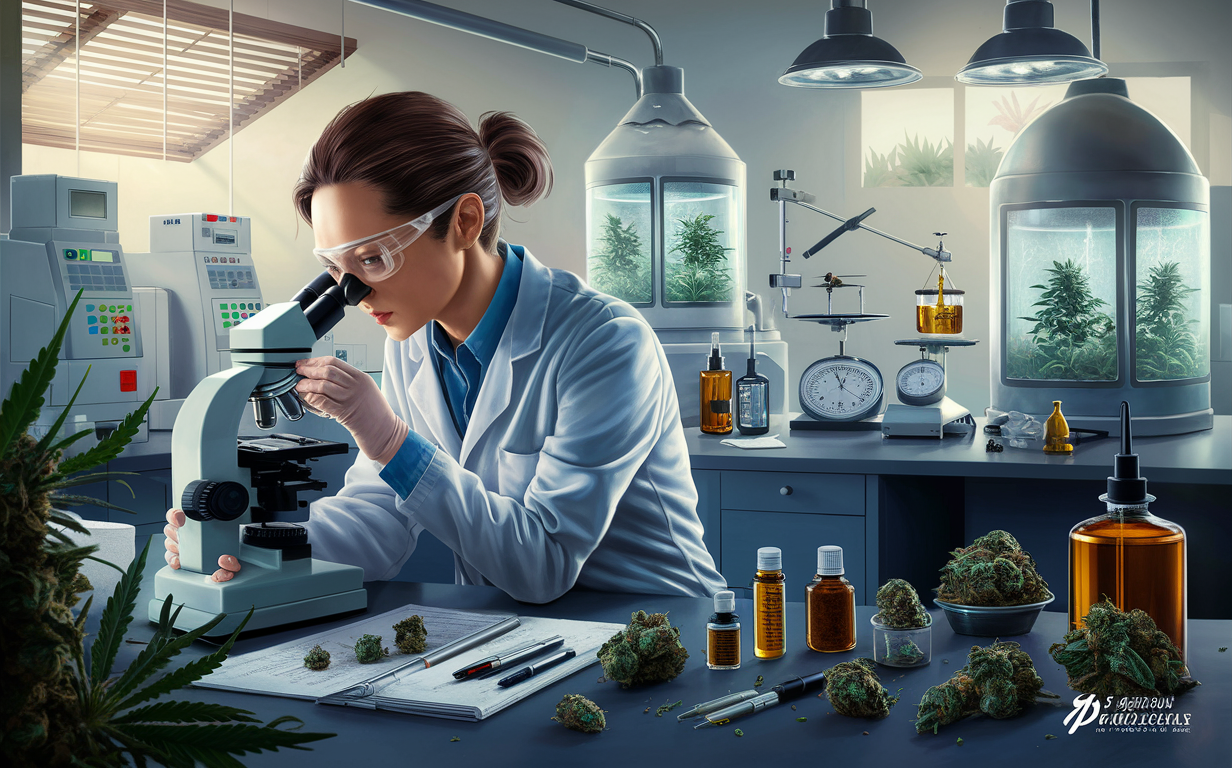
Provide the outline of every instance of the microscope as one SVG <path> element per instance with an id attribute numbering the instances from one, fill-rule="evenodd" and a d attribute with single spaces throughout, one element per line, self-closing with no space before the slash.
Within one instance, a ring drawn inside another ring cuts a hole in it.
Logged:
<path id="1" fill-rule="evenodd" d="M 188 395 L 176 418 L 172 434 L 172 484 L 187 521 L 179 531 L 180 569 L 165 567 L 156 573 L 154 597 L 148 604 L 149 619 L 157 623 L 167 594 L 180 610 L 174 628 L 187 631 L 203 625 L 221 612 L 228 615 L 211 632 L 210 638 L 229 636 L 254 606 L 255 611 L 244 632 L 300 623 L 367 608 L 362 568 L 313 559 L 305 528 L 276 518 L 306 505 L 296 494 L 325 488 L 326 483 L 311 480 L 306 462 L 319 456 L 347 452 L 348 445 L 282 434 L 256 438 L 238 438 L 246 402 L 251 402 L 258 428 L 272 431 L 280 413 L 292 422 L 304 417 L 304 408 L 295 391 L 295 361 L 310 355 L 313 343 L 338 323 L 347 307 L 357 305 L 372 289 L 348 273 L 338 284 L 324 271 L 288 302 L 272 305 L 230 330 L 231 367 L 204 378 Z M 243 567 L 230 581 L 219 583 L 210 578 L 223 554 L 237 555 Z"/>

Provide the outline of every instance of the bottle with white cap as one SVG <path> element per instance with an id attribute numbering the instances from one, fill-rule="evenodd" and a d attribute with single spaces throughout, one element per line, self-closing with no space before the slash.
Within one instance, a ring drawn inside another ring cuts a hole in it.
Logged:
<path id="1" fill-rule="evenodd" d="M 782 657 L 785 652 L 785 576 L 782 570 L 781 550 L 776 547 L 765 547 L 757 549 L 757 571 L 754 581 L 755 656 L 760 659 L 774 659 Z"/>
<path id="2" fill-rule="evenodd" d="M 738 614 L 734 613 L 735 605 L 735 593 L 726 589 L 714 595 L 714 612 L 711 616 L 707 625 L 707 664 L 709 669 L 716 670 L 739 669 L 741 661 L 741 627 Z"/>
<path id="3" fill-rule="evenodd" d="M 806 613 L 807 645 L 811 650 L 823 652 L 840 652 L 852 649 L 856 644 L 855 603 L 855 588 L 844 576 L 842 547 L 830 545 L 818 547 L 818 573 L 806 588 Z"/>

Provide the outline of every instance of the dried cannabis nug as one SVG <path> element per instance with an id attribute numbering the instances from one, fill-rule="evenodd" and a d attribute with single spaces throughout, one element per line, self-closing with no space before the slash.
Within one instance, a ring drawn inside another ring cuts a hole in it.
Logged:
<path id="1" fill-rule="evenodd" d="M 680 629 L 671 627 L 665 613 L 648 614 L 640 610 L 633 614 L 629 625 L 602 645 L 598 653 L 606 678 L 619 681 L 625 687 L 663 682 L 673 679 L 682 672 L 689 654 L 679 640 Z"/>
<path id="2" fill-rule="evenodd" d="M 304 658 L 304 666 L 312 670 L 317 671 L 324 670 L 329 666 L 331 658 L 330 653 L 323 649 L 319 644 L 314 646 Z"/>
<path id="3" fill-rule="evenodd" d="M 422 653 L 426 648 L 426 641 L 427 633 L 421 616 L 413 615 L 392 626 L 396 634 L 395 643 L 401 652 L 408 654 Z"/>
<path id="4" fill-rule="evenodd" d="M 1019 714 L 1039 696 L 1059 698 L 1054 694 L 1041 691 L 1043 682 L 1035 670 L 1031 657 L 1015 642 L 1001 641 L 984 648 L 973 646 L 966 665 L 960 669 L 946 682 L 928 689 L 924 694 L 919 705 L 916 723 L 917 733 L 936 732 L 940 726 L 950 724 L 981 711 L 996 719 L 1009 718 Z"/>
<path id="5" fill-rule="evenodd" d="M 851 661 L 842 662 L 825 671 L 826 683 L 826 692 L 836 712 L 849 717 L 882 718 L 888 715 L 891 707 L 899 700 L 899 696 L 891 696 L 880 682 L 875 670 L 875 661 L 867 658 L 858 658 Z"/>
<path id="6" fill-rule="evenodd" d="M 556 706 L 556 716 L 550 719 L 560 722 L 568 728 L 586 733 L 598 733 L 604 730 L 606 726 L 605 718 L 603 712 L 598 705 L 582 696 L 575 694 L 566 694 Z"/>
<path id="7" fill-rule="evenodd" d="M 1079 628 L 1066 634 L 1063 643 L 1053 644 L 1048 650 L 1054 660 L 1066 667 L 1072 690 L 1099 696 L 1163 695 L 1183 693 L 1200 684 L 1191 678 L 1179 651 L 1166 634 L 1158 629 L 1153 619 L 1141 609 L 1121 612 L 1112 601 L 1106 600 L 1092 605 Z"/>
<path id="8" fill-rule="evenodd" d="M 930 619 L 915 590 L 910 583 L 901 579 L 890 579 L 877 591 L 876 600 L 878 614 L 886 625 L 894 629 L 910 629 L 926 627 L 929 623 Z"/>
<path id="9" fill-rule="evenodd" d="M 1034 560 L 1007 531 L 995 530 L 976 539 L 971 546 L 954 550 L 951 561 L 942 568 L 941 585 L 938 597 L 943 601 L 972 606 L 1008 606 L 1042 602 L 1052 597 L 1047 584 L 1037 572 Z"/>
<path id="10" fill-rule="evenodd" d="M 371 663 L 376 662 L 389 655 L 388 649 L 381 646 L 382 637 L 369 634 L 364 634 L 359 638 L 354 648 L 357 660 L 361 663 Z"/>
<path id="11" fill-rule="evenodd" d="M 909 636 L 897 636 L 886 632 L 885 637 L 885 644 L 886 648 L 885 661 L 898 666 L 909 666 L 917 664 L 925 658 L 925 654 Z"/>

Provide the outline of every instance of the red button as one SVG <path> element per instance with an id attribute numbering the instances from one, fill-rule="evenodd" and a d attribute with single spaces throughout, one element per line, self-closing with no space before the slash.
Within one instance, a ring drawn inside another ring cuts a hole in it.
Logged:
<path id="1" fill-rule="evenodd" d="M 137 389 L 137 370 L 120 370 L 120 392 L 135 392 Z"/>
<path id="2" fill-rule="evenodd" d="M 218 215 L 207 214 L 206 219 L 207 222 L 214 222 L 218 221 Z"/>

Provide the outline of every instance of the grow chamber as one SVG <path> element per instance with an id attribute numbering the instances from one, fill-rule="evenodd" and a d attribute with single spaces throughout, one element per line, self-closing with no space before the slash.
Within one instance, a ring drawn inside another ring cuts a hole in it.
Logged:
<path id="1" fill-rule="evenodd" d="M 1104 78 L 1073 82 L 1064 99 L 1022 130 L 1008 150 L 991 185 L 992 246 L 994 254 L 990 287 L 993 334 L 991 382 L 993 408 L 1046 416 L 1053 400 L 1064 400 L 1067 419 L 1072 425 L 1118 432 L 1117 404 L 1130 401 L 1140 434 L 1173 434 L 1211 427 L 1209 356 L 1209 186 L 1184 144 L 1156 117 L 1129 100 L 1124 80 Z"/>

